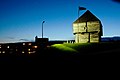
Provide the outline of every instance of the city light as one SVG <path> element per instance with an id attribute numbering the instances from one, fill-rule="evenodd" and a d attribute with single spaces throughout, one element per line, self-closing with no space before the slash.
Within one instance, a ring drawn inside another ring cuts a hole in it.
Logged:
<path id="1" fill-rule="evenodd" d="M 16 51 L 18 51 L 17 48 Z"/>
<path id="2" fill-rule="evenodd" d="M 6 47 L 9 48 L 9 46 Z"/>
<path id="3" fill-rule="evenodd" d="M 33 45 L 30 43 L 28 43 L 28 45 Z"/>
<path id="4" fill-rule="evenodd" d="M 38 46 L 33 46 L 33 48 L 38 48 Z"/>
<path id="5" fill-rule="evenodd" d="M 30 49 L 27 50 L 30 51 Z"/>
<path id="6" fill-rule="evenodd" d="M 5 51 L 1 52 L 4 53 L 5 53 Z"/>
<path id="7" fill-rule="evenodd" d="M 25 43 L 22 44 L 25 45 Z"/>
<path id="8" fill-rule="evenodd" d="M 23 50 L 22 53 L 25 53 Z"/>
<path id="9" fill-rule="evenodd" d="M 31 54 L 31 52 L 27 52 L 30 54 Z"/>

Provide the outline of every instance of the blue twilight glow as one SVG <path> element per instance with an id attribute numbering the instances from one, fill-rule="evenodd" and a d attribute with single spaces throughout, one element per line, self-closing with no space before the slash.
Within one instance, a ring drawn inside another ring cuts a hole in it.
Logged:
<path id="1" fill-rule="evenodd" d="M 89 10 L 100 19 L 103 25 L 103 30 L 104 36 L 119 36 L 120 34 L 120 4 L 112 1 L 113 0 L 0 0 L 0 43 L 7 42 L 13 42 L 30 41 L 34 41 L 34 37 L 37 35 L 38 37 L 42 37 L 41 29 L 42 25 L 42 22 L 45 21 L 44 25 L 43 23 L 44 31 L 44 37 L 48 37 L 51 40 L 67 40 L 74 39 L 74 35 L 72 33 L 72 23 L 77 19 L 78 15 L 78 6 L 82 6 L 87 8 Z M 84 13 L 86 11 L 80 11 L 80 15 Z"/>

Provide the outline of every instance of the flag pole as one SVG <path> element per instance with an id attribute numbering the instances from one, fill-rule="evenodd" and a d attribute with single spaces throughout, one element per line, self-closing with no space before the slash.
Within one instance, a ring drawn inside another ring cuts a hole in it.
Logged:
<path id="1" fill-rule="evenodd" d="M 80 24 L 79 15 L 79 11 L 82 10 L 87 10 L 85 9 L 87 8 L 78 6 L 78 33 L 79 31 L 79 22 Z M 78 39 L 78 44 L 79 42 L 79 35 L 77 41 Z"/>
<path id="2" fill-rule="evenodd" d="M 79 17 L 79 9 L 80 5 L 78 8 L 78 19 Z"/>
<path id="3" fill-rule="evenodd" d="M 43 37 L 43 23 L 45 23 L 45 21 L 43 21 L 42 24 L 42 39 Z"/>
<path id="4" fill-rule="evenodd" d="M 79 21 L 80 23 L 79 18 L 79 10 L 80 12 L 79 7 L 81 6 L 78 6 L 78 33 L 79 31 Z M 77 41 L 79 44 L 79 36 L 77 36 Z"/>

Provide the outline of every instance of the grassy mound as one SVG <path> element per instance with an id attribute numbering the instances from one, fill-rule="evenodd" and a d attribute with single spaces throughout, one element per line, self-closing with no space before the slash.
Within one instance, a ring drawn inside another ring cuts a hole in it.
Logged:
<path id="1" fill-rule="evenodd" d="M 111 42 L 107 42 L 103 43 L 85 43 L 79 44 L 81 43 L 72 44 L 68 43 L 60 44 L 55 44 L 50 47 L 56 49 L 57 52 L 57 50 L 65 53 L 73 53 L 88 54 L 97 54 L 106 53 L 110 53 L 117 52 L 117 54 L 120 50 L 120 43 L 116 42 L 118 43 L 113 42 L 115 43 Z"/>

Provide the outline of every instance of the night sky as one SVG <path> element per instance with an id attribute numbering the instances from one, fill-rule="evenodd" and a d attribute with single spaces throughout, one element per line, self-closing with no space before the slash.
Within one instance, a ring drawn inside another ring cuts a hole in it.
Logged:
<path id="1" fill-rule="evenodd" d="M 120 36 L 120 3 L 114 2 L 111 0 L 0 0 L 0 43 L 18 42 L 33 41 L 35 36 L 41 37 L 42 22 L 45 21 L 44 25 L 43 23 L 44 30 L 44 34 L 43 34 L 45 38 L 49 38 L 49 40 L 69 40 L 74 39 L 74 36 L 72 32 L 72 24 L 78 17 L 78 6 L 81 6 L 87 8 L 87 10 L 89 10 L 100 19 L 103 25 L 103 37 L 114 36 Z M 86 11 L 84 10 L 85 11 L 80 11 L 80 15 L 81 15 Z"/>

